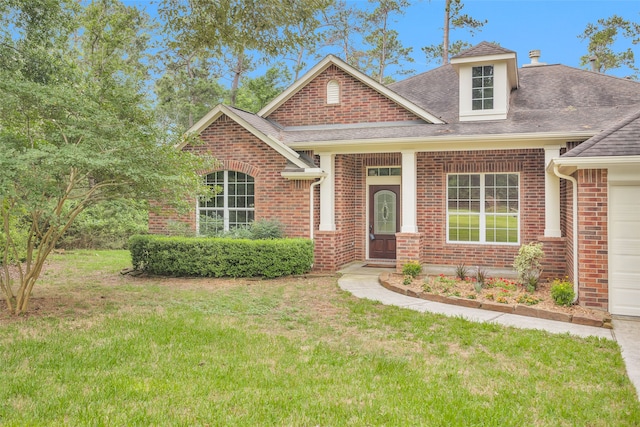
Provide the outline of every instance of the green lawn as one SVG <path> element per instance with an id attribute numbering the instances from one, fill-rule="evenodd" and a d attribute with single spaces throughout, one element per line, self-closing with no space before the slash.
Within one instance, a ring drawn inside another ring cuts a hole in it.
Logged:
<path id="1" fill-rule="evenodd" d="M 169 425 L 414 426 L 639 426 L 640 407 L 615 342 L 594 338 L 586 339 L 502 327 L 400 309 L 357 299 L 339 290 L 333 277 L 284 279 L 271 281 L 194 279 L 134 278 L 117 274 L 130 263 L 127 252 L 80 252 L 56 256 L 34 296 L 32 315 L 17 320 L 0 315 L 0 425 Z"/>

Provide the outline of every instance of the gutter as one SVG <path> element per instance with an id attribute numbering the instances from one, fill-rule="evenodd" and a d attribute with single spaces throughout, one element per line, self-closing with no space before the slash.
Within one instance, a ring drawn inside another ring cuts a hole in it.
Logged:
<path id="1" fill-rule="evenodd" d="M 572 302 L 573 305 L 578 299 L 579 278 L 578 273 L 578 221 L 577 198 L 578 193 L 577 180 L 571 176 L 560 173 L 558 163 L 553 163 L 553 172 L 557 177 L 568 180 L 572 183 L 572 189 L 573 195 L 572 199 L 573 219 L 572 223 L 573 245 L 573 270 L 574 290 L 575 296 Z"/>
<path id="2" fill-rule="evenodd" d="M 318 181 L 313 182 L 310 186 L 310 239 L 313 240 L 314 238 L 314 188 L 323 182 L 327 176 L 325 173 Z"/>

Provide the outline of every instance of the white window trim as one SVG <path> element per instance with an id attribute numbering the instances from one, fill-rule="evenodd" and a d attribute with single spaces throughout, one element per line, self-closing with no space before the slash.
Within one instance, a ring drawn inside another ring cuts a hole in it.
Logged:
<path id="1" fill-rule="evenodd" d="M 230 229 L 230 210 L 239 211 L 254 212 L 254 222 L 255 220 L 255 207 L 237 208 L 229 209 L 229 194 L 228 190 L 229 178 L 228 176 L 229 170 L 223 170 L 223 182 L 221 186 L 223 190 L 222 194 L 223 198 L 223 207 L 201 207 L 199 197 L 196 202 L 196 234 L 200 237 L 200 215 L 201 211 L 218 211 L 222 210 L 223 216 L 223 231 L 227 233 Z M 255 201 L 255 179 L 250 175 L 243 172 L 239 172 L 254 179 L 254 192 L 253 196 Z M 240 171 L 232 171 L 236 173 Z M 221 171 L 211 172 L 216 173 Z"/>
<path id="2" fill-rule="evenodd" d="M 520 218 L 522 197 L 521 184 L 521 174 L 518 172 L 505 172 L 479 173 L 459 172 L 461 173 L 450 173 L 446 174 L 446 186 L 445 202 L 446 208 L 445 212 L 446 220 L 446 226 L 445 231 L 447 244 L 461 244 L 484 245 L 517 246 L 520 245 L 521 237 L 521 223 Z M 485 182 L 484 177 L 487 175 L 500 175 L 503 174 L 514 174 L 518 176 L 518 212 L 515 214 L 517 223 L 517 242 L 486 242 L 486 223 L 485 200 Z M 480 175 L 480 211 L 478 215 L 480 218 L 479 231 L 480 241 L 464 241 L 450 240 L 449 235 L 449 216 L 448 189 L 449 191 L 448 178 L 452 175 Z"/>
<path id="3" fill-rule="evenodd" d="M 337 80 L 333 79 L 327 83 L 326 90 L 326 101 L 327 105 L 335 105 L 340 104 L 340 84 Z"/>

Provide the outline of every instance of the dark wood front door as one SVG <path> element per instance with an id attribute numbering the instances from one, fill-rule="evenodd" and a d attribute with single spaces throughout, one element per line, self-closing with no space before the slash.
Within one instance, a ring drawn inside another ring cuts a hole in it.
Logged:
<path id="1" fill-rule="evenodd" d="M 395 234 L 399 231 L 400 223 L 400 186 L 396 185 L 373 185 L 369 187 L 369 257 L 372 259 L 396 259 L 396 239 Z"/>

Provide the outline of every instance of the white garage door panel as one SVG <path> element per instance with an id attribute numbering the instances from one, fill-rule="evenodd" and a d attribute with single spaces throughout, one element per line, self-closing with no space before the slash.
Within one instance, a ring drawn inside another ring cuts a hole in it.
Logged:
<path id="1" fill-rule="evenodd" d="M 609 229 L 611 246 L 609 259 L 610 275 L 610 313 L 615 314 L 640 316 L 640 185 L 611 185 L 610 190 L 610 218 Z"/>

